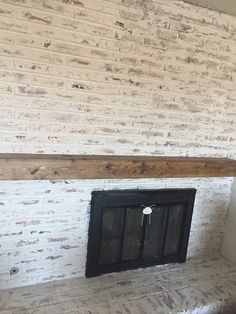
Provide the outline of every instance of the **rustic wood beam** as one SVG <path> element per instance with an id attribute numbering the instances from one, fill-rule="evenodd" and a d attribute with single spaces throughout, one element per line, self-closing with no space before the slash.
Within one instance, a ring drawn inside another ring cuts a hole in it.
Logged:
<path id="1" fill-rule="evenodd" d="M 213 158 L 186 158 L 164 157 L 119 156 L 85 156 L 53 155 L 12 154 L 0 154 L 0 180 L 58 180 L 81 179 L 113 179 L 136 178 L 159 178 L 204 177 L 236 177 L 236 160 Z"/>

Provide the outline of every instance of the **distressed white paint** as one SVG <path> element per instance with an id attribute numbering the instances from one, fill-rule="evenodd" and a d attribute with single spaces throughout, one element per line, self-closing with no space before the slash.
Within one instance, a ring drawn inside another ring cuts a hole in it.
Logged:
<path id="1" fill-rule="evenodd" d="M 0 107 L 0 142 L 1 152 L 7 152 L 85 154 L 105 154 L 199 156 L 236 157 L 236 91 L 235 87 L 236 71 L 235 63 L 236 31 L 236 18 L 174 0 L 82 0 L 78 1 L 60 0 L 37 1 L 33 0 L 2 0 L 0 6 L 0 90 L 1 94 Z"/>
<path id="2" fill-rule="evenodd" d="M 33 153 L 97 154 L 205 156 L 236 157 L 236 129 L 235 48 L 236 18 L 174 0 L 167 1 L 163 0 L 88 0 L 84 1 L 54 0 L 41 1 L 29 0 L 0 0 L 0 152 Z M 202 179 L 174 180 L 99 181 L 39 182 L 0 182 L 0 287 L 12 287 L 83 275 L 85 265 L 90 193 L 95 188 L 120 188 L 196 187 L 198 191 L 189 249 L 190 256 L 219 250 L 223 224 L 229 197 L 231 179 Z M 17 266 L 20 272 L 14 276 L 9 275 L 9 268 Z"/>
<path id="3" fill-rule="evenodd" d="M 222 245 L 222 255 L 229 259 L 233 262 L 236 263 L 236 178 L 232 186 L 231 199 L 228 212 L 224 229 L 224 233 Z"/>
<path id="4" fill-rule="evenodd" d="M 219 252 L 222 235 L 223 225 L 227 210 L 232 179 L 228 178 L 198 178 L 194 179 L 162 179 L 140 180 L 86 180 L 64 181 L 34 181 L 0 182 L 0 193 L 1 197 L 0 208 L 0 288 L 15 287 L 71 277 L 84 276 L 87 247 L 87 239 L 91 194 L 92 190 L 111 189 L 132 189 L 187 188 L 196 188 L 197 192 L 189 245 L 188 257 Z M 12 267 L 19 267 L 19 273 L 10 277 L 9 271 Z"/>
<path id="5" fill-rule="evenodd" d="M 140 269 L 86 279 L 81 278 L 71 279 L 17 289 L 1 291 L 0 298 L 0 314 L 7 314 L 82 314 L 113 314 L 117 313 L 128 314 L 201 314 L 234 314 L 236 309 L 236 266 L 221 258 L 207 256 L 199 258 L 194 258 L 183 264 L 176 264 Z"/>

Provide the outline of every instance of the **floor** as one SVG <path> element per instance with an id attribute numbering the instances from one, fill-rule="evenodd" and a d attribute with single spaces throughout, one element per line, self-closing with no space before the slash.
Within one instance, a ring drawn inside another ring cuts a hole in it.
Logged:
<path id="1" fill-rule="evenodd" d="M 7 314 L 109 314 L 174 314 L 178 313 L 209 314 L 236 314 L 236 266 L 219 257 L 203 257 L 193 259 L 184 264 L 174 264 L 130 271 L 96 277 L 89 279 L 82 278 L 65 280 L 21 288 L 0 291 L 0 314 Z"/>

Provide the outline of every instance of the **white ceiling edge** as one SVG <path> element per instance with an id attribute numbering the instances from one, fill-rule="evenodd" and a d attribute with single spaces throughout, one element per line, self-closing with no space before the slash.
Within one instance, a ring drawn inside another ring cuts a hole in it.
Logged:
<path id="1" fill-rule="evenodd" d="M 213 9 L 223 13 L 236 16 L 236 0 L 184 0 L 184 2 L 185 2 L 197 5 L 211 9 Z"/>

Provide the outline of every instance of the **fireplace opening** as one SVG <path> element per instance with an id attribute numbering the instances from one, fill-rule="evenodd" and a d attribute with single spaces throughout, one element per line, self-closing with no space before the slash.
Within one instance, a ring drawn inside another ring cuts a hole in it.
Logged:
<path id="1" fill-rule="evenodd" d="M 196 189 L 166 189 L 164 190 L 148 190 L 96 191 L 92 193 L 87 259 L 86 272 L 86 277 L 91 277 L 106 273 L 136 268 L 171 263 L 181 263 L 186 261 L 187 250 Z"/>

